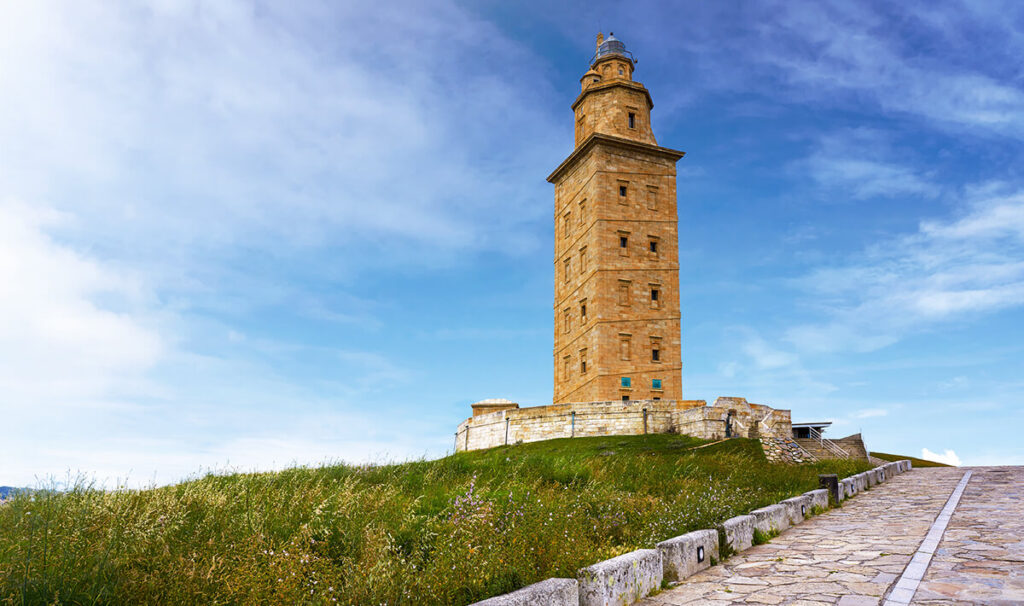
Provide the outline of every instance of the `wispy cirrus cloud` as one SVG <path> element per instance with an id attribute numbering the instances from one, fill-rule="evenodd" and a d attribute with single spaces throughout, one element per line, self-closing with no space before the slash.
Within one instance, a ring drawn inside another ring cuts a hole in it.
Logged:
<path id="1" fill-rule="evenodd" d="M 895 342 L 910 332 L 955 319 L 1024 305 L 1024 192 L 1003 184 L 994 183 L 971 189 L 965 193 L 967 207 L 957 219 L 923 221 L 916 233 L 876 243 L 843 264 L 818 269 L 796 282 L 815 302 L 813 307 L 830 318 L 824 322 L 797 326 L 788 331 L 787 339 L 803 351 L 871 351 Z"/>
<path id="2" fill-rule="evenodd" d="M 809 157 L 791 163 L 791 171 L 798 176 L 807 175 L 815 182 L 816 186 L 843 200 L 872 198 L 876 197 L 897 198 L 908 196 L 935 197 L 942 191 L 930 176 L 898 159 L 887 136 L 880 131 L 863 128 L 855 128 L 831 133 L 820 137 Z"/>

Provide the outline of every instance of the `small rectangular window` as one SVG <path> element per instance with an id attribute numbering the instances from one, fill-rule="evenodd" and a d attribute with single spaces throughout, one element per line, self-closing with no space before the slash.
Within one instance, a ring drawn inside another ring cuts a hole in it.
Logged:
<path id="1" fill-rule="evenodd" d="M 628 237 L 626 236 L 620 236 L 619 241 L 620 248 L 627 248 L 628 246 Z"/>
<path id="2" fill-rule="evenodd" d="M 622 377 L 621 380 L 621 387 L 624 388 L 630 388 L 631 386 L 631 378 L 629 377 Z"/>
<path id="3" fill-rule="evenodd" d="M 587 353 L 587 349 L 580 349 L 580 370 L 581 374 L 585 374 L 587 371 L 587 359 L 586 361 Z"/>
<path id="4" fill-rule="evenodd" d="M 658 349 L 652 349 L 651 353 L 652 361 L 656 362 L 660 361 L 660 350 Z"/>
<path id="5" fill-rule="evenodd" d="M 620 197 L 626 197 L 627 195 L 627 186 L 623 185 L 619 185 L 619 193 Z"/>
<path id="6" fill-rule="evenodd" d="M 628 115 L 628 120 L 630 130 L 635 128 L 635 114 L 631 112 Z"/>
<path id="7" fill-rule="evenodd" d="M 564 260 L 564 281 L 569 283 L 570 279 L 571 271 L 570 263 L 571 259 L 568 258 Z"/>
<path id="8" fill-rule="evenodd" d="M 657 253 L 658 246 L 658 242 L 655 240 L 650 240 L 649 244 L 649 248 L 650 252 L 655 253 Z"/>
<path id="9" fill-rule="evenodd" d="M 629 396 L 627 395 L 622 395 L 621 400 L 624 402 L 629 402 Z"/>
<path id="10" fill-rule="evenodd" d="M 662 380 L 660 379 L 653 379 L 652 382 L 652 389 L 654 389 L 658 390 L 662 389 Z"/>
<path id="11" fill-rule="evenodd" d="M 659 289 L 655 288 L 651 288 L 651 301 L 656 303 L 659 299 L 660 293 Z"/>
<path id="12" fill-rule="evenodd" d="M 580 303 L 581 322 L 585 323 L 587 319 L 587 308 L 586 299 Z"/>

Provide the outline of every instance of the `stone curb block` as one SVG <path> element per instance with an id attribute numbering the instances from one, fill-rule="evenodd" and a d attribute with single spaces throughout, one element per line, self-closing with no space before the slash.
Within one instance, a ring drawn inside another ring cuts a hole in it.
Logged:
<path id="1" fill-rule="evenodd" d="M 742 515 L 728 519 L 719 526 L 719 530 L 724 534 L 726 545 L 729 545 L 734 552 L 741 552 L 751 547 L 753 543 L 753 534 L 755 519 L 752 515 Z"/>
<path id="2" fill-rule="evenodd" d="M 711 559 L 718 561 L 719 557 L 718 531 L 711 529 L 695 531 L 658 543 L 657 548 L 662 555 L 664 578 L 669 581 L 680 581 L 694 574 L 711 566 Z"/>
<path id="3" fill-rule="evenodd" d="M 749 513 L 755 518 L 754 527 L 764 533 L 768 533 L 774 531 L 781 532 L 789 528 L 789 518 L 783 505 L 776 504 L 754 510 Z"/>
<path id="4" fill-rule="evenodd" d="M 804 493 L 804 496 L 809 497 L 811 501 L 808 513 L 812 509 L 816 506 L 823 510 L 828 509 L 829 505 L 828 489 L 817 489 Z"/>
<path id="5" fill-rule="evenodd" d="M 865 491 L 868 487 L 866 475 L 867 474 L 863 472 L 854 476 L 853 477 L 856 484 L 857 492 Z"/>
<path id="6" fill-rule="evenodd" d="M 579 596 L 579 582 L 575 579 L 552 578 L 522 588 L 513 592 L 497 596 L 475 603 L 469 606 L 530 606 L 538 604 L 553 606 L 576 606 L 580 605 Z"/>
<path id="7" fill-rule="evenodd" d="M 862 472 L 862 474 L 866 487 L 870 488 L 878 484 L 877 475 L 873 469 L 866 472 Z"/>
<path id="8" fill-rule="evenodd" d="M 905 466 L 905 471 L 909 471 L 912 470 L 912 462 L 909 460 L 904 460 Z"/>
<path id="9" fill-rule="evenodd" d="M 579 606 L 605 606 L 630 604 L 641 599 L 660 587 L 663 579 L 663 565 L 661 552 L 656 549 L 641 549 L 583 568 L 578 572 L 579 588 Z"/>
<path id="10" fill-rule="evenodd" d="M 785 507 L 790 526 L 802 523 L 810 513 L 811 505 L 811 497 L 806 495 L 795 497 L 781 501 L 779 504 Z"/>
<path id="11" fill-rule="evenodd" d="M 849 477 L 840 481 L 840 492 L 843 499 L 847 499 L 853 497 L 857 492 L 856 482 L 853 477 Z"/>

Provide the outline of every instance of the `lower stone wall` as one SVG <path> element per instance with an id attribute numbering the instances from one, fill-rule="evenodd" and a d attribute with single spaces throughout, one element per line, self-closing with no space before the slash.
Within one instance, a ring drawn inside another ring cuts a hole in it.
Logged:
<path id="1" fill-rule="evenodd" d="M 791 436 L 790 412 L 747 402 L 741 398 L 719 398 L 711 407 L 702 400 L 644 400 L 567 403 L 525 408 L 513 408 L 474 416 L 461 422 L 456 433 L 455 446 L 457 451 L 476 450 L 498 446 L 560 438 L 620 435 L 640 435 L 648 433 L 679 433 L 707 439 L 725 438 L 727 424 L 731 435 L 756 438 L 763 436 L 786 438 Z"/>

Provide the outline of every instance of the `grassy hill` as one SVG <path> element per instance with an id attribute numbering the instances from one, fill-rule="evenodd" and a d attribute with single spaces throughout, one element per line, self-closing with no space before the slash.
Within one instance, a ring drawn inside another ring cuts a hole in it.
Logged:
<path id="1" fill-rule="evenodd" d="M 883 460 L 888 461 L 908 460 L 911 461 L 913 466 L 918 468 L 923 467 L 950 467 L 950 465 L 909 456 L 899 455 L 884 453 L 871 452 L 870 455 Z"/>
<path id="2" fill-rule="evenodd" d="M 553 576 L 573 576 L 580 567 L 699 528 L 817 487 L 817 473 L 853 474 L 870 467 L 866 462 L 832 461 L 803 466 L 780 466 L 766 461 L 756 441 L 732 440 L 698 449 L 705 442 L 676 434 L 553 440 L 395 465 L 298 468 L 277 473 L 210 475 L 173 486 L 142 490 L 100 491 L 81 485 L 65 491 L 18 495 L 0 509 L 0 603 L 405 604 L 465 604 Z"/>

